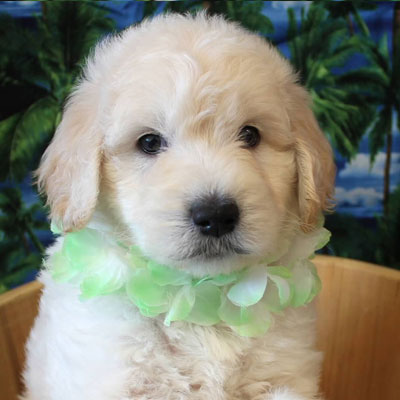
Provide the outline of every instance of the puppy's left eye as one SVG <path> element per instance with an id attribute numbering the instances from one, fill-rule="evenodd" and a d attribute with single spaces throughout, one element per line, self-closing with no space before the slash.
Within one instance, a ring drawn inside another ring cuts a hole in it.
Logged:
<path id="1" fill-rule="evenodd" d="M 259 131 L 256 127 L 252 126 L 244 126 L 241 130 L 239 134 L 239 138 L 243 143 L 244 141 L 244 147 L 248 148 L 252 148 L 257 146 L 259 143 L 261 138 L 260 135 Z"/>
<path id="2" fill-rule="evenodd" d="M 147 134 L 140 137 L 138 141 L 138 146 L 144 153 L 152 155 L 158 154 L 162 149 L 162 148 L 166 146 L 166 142 L 164 138 L 160 135 L 159 134 L 151 133 L 152 134 Z"/>

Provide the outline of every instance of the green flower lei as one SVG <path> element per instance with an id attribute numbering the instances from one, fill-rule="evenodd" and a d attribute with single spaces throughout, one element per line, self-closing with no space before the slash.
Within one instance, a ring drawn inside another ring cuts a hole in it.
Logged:
<path id="1" fill-rule="evenodd" d="M 124 294 L 135 304 L 142 315 L 148 317 L 154 317 L 165 313 L 164 323 L 167 327 L 174 321 L 185 321 L 205 326 L 210 326 L 221 322 L 227 324 L 239 335 L 251 337 L 260 336 L 267 332 L 272 321 L 272 313 L 277 313 L 290 306 L 297 307 L 309 303 L 321 289 L 321 283 L 311 259 L 315 251 L 326 245 L 330 237 L 330 232 L 321 227 L 310 233 L 301 235 L 300 239 L 292 243 L 289 255 L 284 257 L 286 265 L 271 265 L 265 260 L 236 272 L 198 278 L 193 277 L 189 273 L 160 264 L 145 257 L 137 246 L 128 247 L 112 238 L 108 233 L 88 227 L 79 231 L 65 234 L 61 249 L 50 256 L 50 270 L 54 279 L 58 281 L 74 283 L 80 286 L 82 300 L 98 296 L 116 293 Z M 62 233 L 53 226 L 53 232 L 57 234 Z"/>

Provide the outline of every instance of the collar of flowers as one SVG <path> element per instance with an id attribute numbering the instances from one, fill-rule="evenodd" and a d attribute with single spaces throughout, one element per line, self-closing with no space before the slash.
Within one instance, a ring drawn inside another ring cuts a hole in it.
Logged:
<path id="1" fill-rule="evenodd" d="M 81 300 L 117 293 L 128 297 L 135 305 L 143 316 L 152 317 L 163 315 L 165 325 L 169 327 L 172 321 L 184 321 L 205 326 L 224 323 L 241 336 L 254 337 L 264 335 L 271 325 L 274 313 L 278 313 L 288 307 L 298 307 L 309 303 L 321 289 L 321 283 L 311 259 L 316 251 L 326 245 L 330 237 L 330 232 L 321 227 L 308 234 L 300 233 L 291 244 L 289 250 L 281 260 L 285 260 L 285 265 L 273 263 L 263 260 L 233 273 L 197 278 L 184 271 L 160 264 L 144 256 L 137 246 L 126 246 L 108 233 L 97 229 L 87 227 L 79 231 L 64 234 L 61 248 L 50 256 L 49 268 L 54 280 L 72 283 L 80 286 Z M 52 224 L 53 234 L 62 233 Z"/>

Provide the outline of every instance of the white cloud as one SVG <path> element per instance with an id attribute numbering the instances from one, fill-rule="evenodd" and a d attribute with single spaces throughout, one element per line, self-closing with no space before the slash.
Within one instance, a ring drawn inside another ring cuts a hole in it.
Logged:
<path id="1" fill-rule="evenodd" d="M 307 8 L 310 4 L 312 2 L 308 1 L 272 1 L 272 7 L 276 9 L 280 9 L 297 8 L 305 7 Z"/>
<path id="2" fill-rule="evenodd" d="M 369 154 L 358 154 L 351 162 L 347 162 L 343 170 L 340 170 L 339 177 L 372 177 L 370 176 L 378 177 L 382 177 L 384 174 L 384 167 L 386 158 L 386 154 L 382 152 L 379 152 L 371 170 L 370 159 Z M 400 153 L 392 153 L 391 166 L 391 175 L 400 174 Z"/>
<path id="3" fill-rule="evenodd" d="M 34 3 L 38 3 L 35 1 L 14 1 L 14 4 L 20 6 L 28 6 L 37 5 Z"/>
<path id="4" fill-rule="evenodd" d="M 380 204 L 383 198 L 383 194 L 378 192 L 375 188 L 363 188 L 361 187 L 349 190 L 347 190 L 341 187 L 337 187 L 335 190 L 335 197 L 337 201 L 339 206 L 344 205 L 356 206 L 361 207 L 372 207 Z"/>

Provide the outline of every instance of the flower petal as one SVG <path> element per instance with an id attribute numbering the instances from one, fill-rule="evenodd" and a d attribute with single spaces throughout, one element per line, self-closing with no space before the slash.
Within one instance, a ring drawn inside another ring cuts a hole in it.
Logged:
<path id="1" fill-rule="evenodd" d="M 92 266 L 96 266 L 97 264 L 102 262 L 104 255 L 104 249 L 109 245 L 105 241 L 103 236 L 98 232 L 88 228 L 75 232 L 71 232 L 65 235 L 61 254 L 68 260 L 70 268 L 81 271 L 85 270 Z"/>
<path id="2" fill-rule="evenodd" d="M 147 265 L 148 260 L 143 256 L 138 246 L 131 246 L 128 253 L 129 261 L 130 265 L 135 268 L 145 268 Z"/>
<path id="3" fill-rule="evenodd" d="M 58 223 L 57 223 L 53 220 L 51 220 L 50 228 L 52 233 L 55 235 L 61 235 L 63 233 L 62 224 Z"/>
<path id="4" fill-rule="evenodd" d="M 70 280 L 79 273 L 79 270 L 73 269 L 70 267 L 69 260 L 63 256 L 62 252 L 58 252 L 53 254 L 50 258 L 50 262 L 45 264 L 50 266 L 53 279 L 60 282 L 66 282 Z"/>
<path id="5" fill-rule="evenodd" d="M 262 298 L 266 288 L 267 284 L 267 271 L 265 267 L 261 265 L 257 265 L 248 269 L 243 277 L 239 279 L 237 283 L 231 287 L 227 294 L 228 297 L 234 305 L 246 307 L 252 305 L 256 303 Z"/>
<path id="6" fill-rule="evenodd" d="M 169 307 L 168 304 L 163 305 L 159 306 L 152 306 L 152 307 L 144 305 L 139 303 L 137 306 L 141 314 L 146 317 L 155 317 L 162 313 L 163 313 L 167 312 Z"/>
<path id="7" fill-rule="evenodd" d="M 268 289 L 265 293 L 263 299 L 261 300 L 265 305 L 266 303 L 266 307 L 269 311 L 277 313 L 281 311 L 285 308 L 281 303 L 277 286 L 275 285 L 268 285 Z"/>
<path id="8" fill-rule="evenodd" d="M 331 236 L 331 232 L 329 231 L 325 228 L 321 228 L 321 235 L 320 235 L 318 243 L 317 243 L 315 248 L 314 251 L 320 250 L 322 248 L 330 241 Z"/>
<path id="9" fill-rule="evenodd" d="M 117 291 L 125 285 L 129 268 L 126 264 L 126 251 L 109 251 L 109 248 L 103 248 L 103 256 L 101 262 L 99 259 L 96 268 L 88 268 L 84 271 L 80 287 L 81 289 L 81 299 L 84 299 L 96 296 L 109 294 Z"/>
<path id="10" fill-rule="evenodd" d="M 160 286 L 154 283 L 151 279 L 150 272 L 146 269 L 137 269 L 133 275 L 126 285 L 127 295 L 133 302 L 139 306 L 139 304 L 144 305 L 151 307 L 164 305 L 168 303 L 169 301 L 168 291 L 166 287 Z"/>
<path id="11" fill-rule="evenodd" d="M 297 307 L 306 304 L 310 296 L 314 282 L 314 278 L 308 266 L 311 262 L 307 260 L 303 260 L 302 262 L 298 262 L 294 267 L 292 271 L 293 273 L 292 277 L 289 281 L 293 284 L 294 288 L 293 296 L 291 302 L 292 306 Z"/>
<path id="12" fill-rule="evenodd" d="M 327 229 L 323 228 L 319 228 L 309 233 L 305 233 L 299 232 L 295 238 L 292 244 L 288 253 L 280 260 L 283 265 L 293 266 L 295 262 L 303 259 L 307 259 L 313 256 L 314 252 L 319 249 L 326 245 L 330 238 L 331 234 Z"/>
<path id="13" fill-rule="evenodd" d="M 249 337 L 256 337 L 264 335 L 268 330 L 271 324 L 272 319 L 271 315 L 266 306 L 263 302 L 260 302 L 248 308 L 248 317 L 249 321 L 247 324 L 237 325 L 232 326 L 232 329 L 237 333 L 242 336 Z"/>
<path id="14" fill-rule="evenodd" d="M 192 309 L 195 302 L 195 292 L 193 287 L 189 286 L 183 286 L 176 294 L 172 302 L 169 310 L 165 318 L 164 323 L 166 326 L 170 326 L 171 321 L 183 320 L 188 316 Z"/>
<path id="15" fill-rule="evenodd" d="M 221 274 L 211 278 L 210 281 L 211 282 L 218 286 L 224 286 L 232 283 L 236 281 L 237 281 L 238 278 L 240 274 L 235 272 L 232 273 L 227 275 L 228 274 Z"/>
<path id="16" fill-rule="evenodd" d="M 229 325 L 233 325 L 235 326 L 249 324 L 250 320 L 249 312 L 247 307 L 241 307 L 234 305 L 227 297 L 223 297 L 221 301 L 221 305 L 218 310 L 218 314 L 221 320 L 225 322 Z"/>
<path id="17" fill-rule="evenodd" d="M 275 275 L 269 275 L 270 278 L 275 284 L 278 289 L 279 297 L 281 305 L 284 306 L 288 304 L 290 300 L 291 296 L 291 291 L 290 286 L 287 280 L 279 276 Z M 271 288 L 269 287 L 268 291 Z"/>
<path id="18" fill-rule="evenodd" d="M 190 322 L 205 326 L 210 326 L 219 322 L 220 318 L 218 314 L 218 310 L 221 304 L 221 289 L 209 282 L 205 282 L 195 287 L 196 296 L 195 301 L 193 308 L 191 312 L 186 319 L 189 323 Z"/>
<path id="19" fill-rule="evenodd" d="M 191 283 L 191 278 L 189 274 L 183 271 L 177 270 L 161 264 L 157 263 L 153 261 L 148 261 L 148 267 L 150 271 L 152 280 L 159 285 L 163 286 L 168 285 L 183 285 Z"/>
<path id="20" fill-rule="evenodd" d="M 319 293 L 322 288 L 322 284 L 314 264 L 310 263 L 309 268 L 310 271 L 313 277 L 313 280 L 312 289 L 310 293 L 310 295 L 306 302 L 307 303 L 308 303 Z"/>
<path id="21" fill-rule="evenodd" d="M 113 283 L 108 280 L 103 274 L 97 273 L 84 278 L 80 286 L 81 292 L 80 299 L 86 299 L 100 295 L 111 293 L 119 289 L 121 287 L 114 287 Z"/>
<path id="22" fill-rule="evenodd" d="M 269 266 L 271 267 L 267 267 L 268 276 L 269 275 L 275 275 L 279 276 L 283 278 L 290 278 L 292 274 L 288 267 L 280 266 Z"/>

